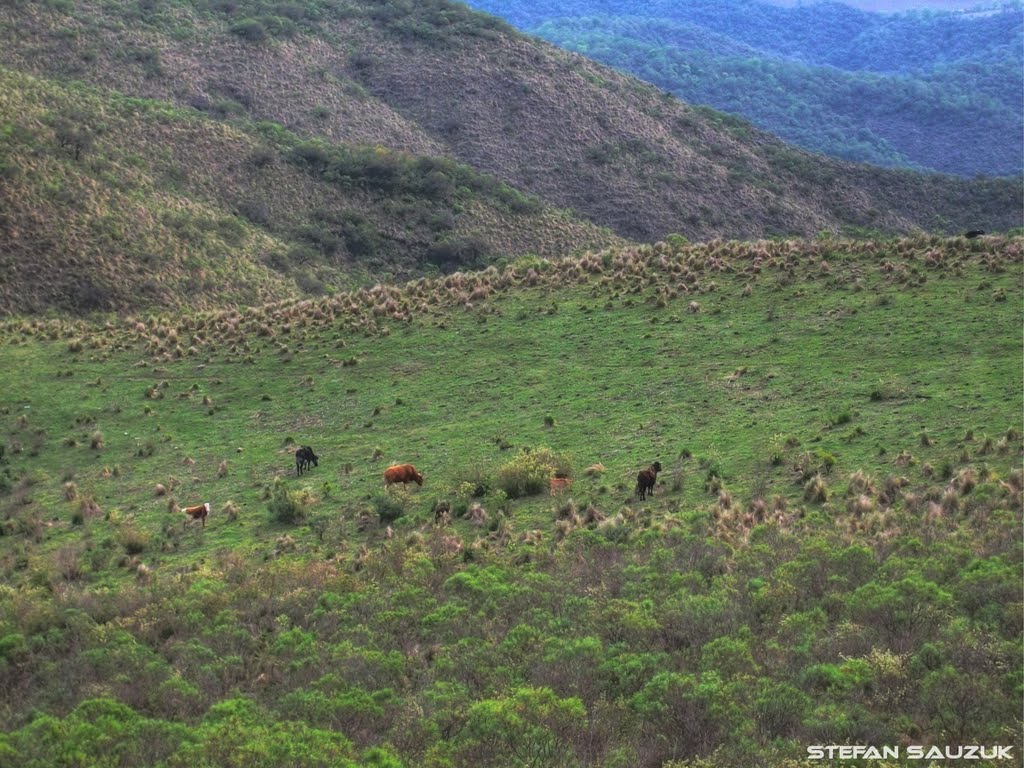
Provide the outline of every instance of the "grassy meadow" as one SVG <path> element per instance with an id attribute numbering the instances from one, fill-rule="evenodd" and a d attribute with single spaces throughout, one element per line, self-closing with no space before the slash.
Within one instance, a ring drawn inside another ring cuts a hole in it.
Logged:
<path id="1" fill-rule="evenodd" d="M 531 256 L 504 267 L 242 311 L 117 319 L 93 325 L 56 319 L 10 320 L 0 327 L 0 684 L 11 695 L 0 703 L 0 761 L 19 765 L 796 766 L 810 744 L 1012 744 L 1020 755 L 1022 240 L 918 238 L 885 241 L 670 242 L 549 262 Z M 383 488 L 385 467 L 411 461 L 425 476 L 424 486 Z M 657 459 L 663 467 L 654 495 L 641 503 L 633 494 L 637 472 Z M 205 527 L 184 524 L 177 507 L 205 502 L 213 509 Z M 320 465 L 296 478 L 293 451 L 312 445 Z M 557 468 L 572 481 L 552 495 L 547 483 Z"/>

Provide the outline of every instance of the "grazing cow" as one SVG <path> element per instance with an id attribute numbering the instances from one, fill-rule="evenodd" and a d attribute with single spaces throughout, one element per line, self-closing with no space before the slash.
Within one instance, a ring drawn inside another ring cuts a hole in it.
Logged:
<path id="1" fill-rule="evenodd" d="M 645 500 L 647 493 L 652 494 L 655 486 L 657 474 L 662 468 L 659 462 L 656 461 L 646 469 L 639 472 L 637 478 L 636 494 L 640 500 Z"/>
<path id="2" fill-rule="evenodd" d="M 205 526 L 205 522 L 210 512 L 210 506 L 208 502 L 199 505 L 183 508 L 183 512 L 187 515 L 187 519 L 183 523 L 183 529 L 187 526 L 190 517 L 191 521 L 201 520 L 203 529 Z"/>
<path id="3" fill-rule="evenodd" d="M 423 475 L 417 471 L 412 464 L 403 464 L 388 467 L 384 473 L 384 480 L 386 486 L 399 482 L 405 484 L 409 482 L 415 482 L 422 487 L 423 481 Z"/>
<path id="4" fill-rule="evenodd" d="M 985 235 L 985 231 L 981 230 L 970 230 L 964 233 L 964 237 L 971 239 L 976 238 L 980 236 Z"/>
<path id="5" fill-rule="evenodd" d="M 312 466 L 318 466 L 318 457 L 314 454 L 312 447 L 305 446 L 298 449 L 295 454 L 297 475 L 301 476 L 303 470 L 308 469 Z"/>

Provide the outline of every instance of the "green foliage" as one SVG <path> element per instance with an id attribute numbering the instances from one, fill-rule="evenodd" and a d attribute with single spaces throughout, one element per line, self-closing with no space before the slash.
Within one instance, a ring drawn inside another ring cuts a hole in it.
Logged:
<path id="1" fill-rule="evenodd" d="M 576 732 L 580 720 L 586 717 L 586 710 L 579 698 L 561 698 L 548 688 L 519 687 L 506 697 L 479 701 L 468 709 L 465 728 L 459 735 L 456 749 L 462 759 L 476 765 L 520 767 L 543 765 L 558 766 L 568 764 L 573 755 L 572 734 Z"/>
<path id="2" fill-rule="evenodd" d="M 499 467 L 495 480 L 496 485 L 511 499 L 538 494 L 547 491 L 550 481 L 558 472 L 561 476 L 572 477 L 572 468 L 567 458 L 545 447 L 531 449 L 522 449 L 510 460 Z"/>
<path id="3" fill-rule="evenodd" d="M 166 761 L 169 768 L 192 766 L 218 766 L 271 768 L 284 765 L 312 768 L 329 764 L 341 768 L 358 768 L 359 764 L 350 741 L 337 731 L 316 729 L 295 721 L 275 721 L 248 699 L 228 699 L 213 706 L 203 721 L 187 741 Z"/>
<path id="4" fill-rule="evenodd" d="M 308 516 L 310 501 L 309 493 L 302 491 L 289 489 L 286 482 L 278 476 L 274 480 L 270 490 L 270 497 L 267 507 L 273 520 L 287 524 L 296 524 L 302 522 Z"/>
<path id="5" fill-rule="evenodd" d="M 167 760 L 188 734 L 188 726 L 144 717 L 122 703 L 106 698 L 83 700 L 65 719 L 42 715 L 8 737 L 6 745 L 8 758 L 27 768 L 61 765 L 131 765 L 152 764 Z M 0 757 L 4 747 L 0 746 Z"/>
<path id="6" fill-rule="evenodd" d="M 392 523 L 405 514 L 407 503 L 397 492 L 393 492 L 385 491 L 374 496 L 372 503 L 381 524 L 386 525 Z"/>
<path id="7" fill-rule="evenodd" d="M 258 43 L 267 39 L 269 35 L 264 25 L 261 21 L 254 19 L 243 19 L 231 25 L 231 33 L 249 42 Z"/>

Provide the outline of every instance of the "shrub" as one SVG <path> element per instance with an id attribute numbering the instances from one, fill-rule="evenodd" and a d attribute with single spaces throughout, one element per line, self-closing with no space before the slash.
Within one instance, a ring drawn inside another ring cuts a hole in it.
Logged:
<path id="1" fill-rule="evenodd" d="M 133 527 L 126 527 L 121 530 L 118 538 L 125 551 L 129 555 L 134 555 L 141 554 L 145 549 L 149 542 L 149 533 Z"/>
<path id="2" fill-rule="evenodd" d="M 308 508 L 311 500 L 308 493 L 304 491 L 292 491 L 288 489 L 286 483 L 279 477 L 274 480 L 268 505 L 272 519 L 278 522 L 291 524 L 298 523 L 305 519 L 308 514 Z"/>
<path id="3" fill-rule="evenodd" d="M 378 494 L 373 500 L 373 506 L 377 513 L 381 524 L 390 524 L 405 514 L 405 503 L 403 498 L 399 494 L 384 492 Z"/>
<path id="4" fill-rule="evenodd" d="M 249 42 L 263 42 L 268 36 L 267 30 L 260 21 L 253 19 L 244 19 L 231 26 L 230 31 L 237 36 Z"/>
<path id="5" fill-rule="evenodd" d="M 572 474 L 571 464 L 566 458 L 544 447 L 532 450 L 524 448 L 510 461 L 498 469 L 497 485 L 511 499 L 542 493 L 548 489 L 551 478 L 558 473 L 570 478 Z"/>

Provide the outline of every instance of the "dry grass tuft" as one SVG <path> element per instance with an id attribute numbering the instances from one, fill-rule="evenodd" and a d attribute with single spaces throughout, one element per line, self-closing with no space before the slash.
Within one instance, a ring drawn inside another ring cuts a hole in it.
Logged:
<path id="1" fill-rule="evenodd" d="M 822 475 L 817 475 L 808 481 L 804 487 L 804 499 L 809 502 L 816 503 L 823 503 L 828 500 L 829 492 L 827 483 Z"/>
<path id="2" fill-rule="evenodd" d="M 230 522 L 237 521 L 240 511 L 238 505 L 233 500 L 229 500 L 221 507 L 221 514 Z"/>

